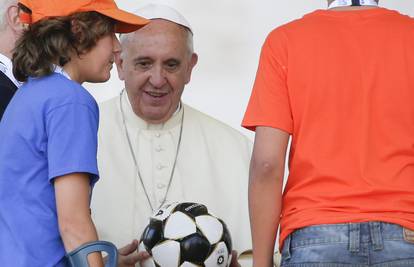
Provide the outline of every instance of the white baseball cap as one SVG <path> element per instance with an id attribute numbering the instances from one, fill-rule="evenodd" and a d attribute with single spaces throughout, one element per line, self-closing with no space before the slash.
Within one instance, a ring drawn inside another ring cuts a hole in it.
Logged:
<path id="1" fill-rule="evenodd" d="M 191 26 L 185 17 L 175 9 L 169 6 L 161 4 L 148 4 L 138 9 L 134 12 L 133 13 L 139 16 L 143 17 L 147 19 L 162 19 L 170 21 L 185 27 L 192 33 L 193 33 Z"/>

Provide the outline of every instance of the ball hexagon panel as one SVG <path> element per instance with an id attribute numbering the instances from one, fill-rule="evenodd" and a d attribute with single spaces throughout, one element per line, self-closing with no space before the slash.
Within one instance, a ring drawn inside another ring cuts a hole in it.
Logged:
<path id="1" fill-rule="evenodd" d="M 177 212 L 173 212 L 167 219 L 165 223 L 164 230 L 164 237 L 170 239 L 180 239 L 192 234 L 196 232 L 196 225 L 193 219 L 186 214 L 183 213 L 179 211 Z"/>
<path id="2" fill-rule="evenodd" d="M 175 267 L 179 266 L 180 260 L 180 243 L 176 241 L 170 240 L 168 240 L 158 244 L 151 250 L 153 258 L 156 263 L 162 267 Z"/>
<path id="3" fill-rule="evenodd" d="M 145 228 L 143 233 L 141 237 L 141 241 L 143 241 L 145 248 L 149 251 L 158 243 L 164 239 L 163 234 L 163 223 L 164 222 L 152 219 L 151 218 L 150 222 L 146 228 Z"/>
<path id="4" fill-rule="evenodd" d="M 199 233 L 195 233 L 188 236 L 181 240 L 180 245 L 181 243 L 181 250 L 182 260 L 198 264 L 202 264 L 203 262 L 208 256 L 211 249 L 211 246 L 208 240 L 204 236 Z"/>
<path id="5" fill-rule="evenodd" d="M 209 256 L 204 263 L 205 267 L 228 267 L 231 261 L 231 254 L 228 253 L 227 247 L 225 243 L 221 242 L 217 244 L 212 252 Z"/>
<path id="6" fill-rule="evenodd" d="M 201 215 L 203 216 L 198 216 L 195 218 L 197 226 L 210 243 L 210 244 L 214 244 L 218 242 L 222 237 L 223 233 L 223 228 L 222 224 L 219 220 L 212 216 L 208 215 Z"/>
<path id="7" fill-rule="evenodd" d="M 184 263 L 179 266 L 181 267 L 201 267 L 201 266 L 187 262 L 184 262 Z"/>

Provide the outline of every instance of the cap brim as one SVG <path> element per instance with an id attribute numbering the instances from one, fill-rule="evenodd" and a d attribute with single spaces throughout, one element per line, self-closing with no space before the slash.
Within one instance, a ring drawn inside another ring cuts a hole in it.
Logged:
<path id="1" fill-rule="evenodd" d="M 109 17 L 115 20 L 116 21 L 115 32 L 120 33 L 126 33 L 133 32 L 144 26 L 150 22 L 150 20 L 144 18 L 125 11 L 123 11 L 119 9 L 107 9 L 105 10 L 96 10 L 97 12 Z"/>

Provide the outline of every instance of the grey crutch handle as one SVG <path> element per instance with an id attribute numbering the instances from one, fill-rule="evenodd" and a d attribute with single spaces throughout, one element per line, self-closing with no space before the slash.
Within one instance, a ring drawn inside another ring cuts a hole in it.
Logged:
<path id="1" fill-rule="evenodd" d="M 112 243 L 105 241 L 96 241 L 94 242 L 87 243 L 83 245 L 68 253 L 66 256 L 69 267 L 89 267 L 88 260 L 88 255 L 91 253 L 105 251 L 108 255 L 107 257 L 108 259 L 104 267 L 117 267 L 118 253 L 117 248 Z"/>

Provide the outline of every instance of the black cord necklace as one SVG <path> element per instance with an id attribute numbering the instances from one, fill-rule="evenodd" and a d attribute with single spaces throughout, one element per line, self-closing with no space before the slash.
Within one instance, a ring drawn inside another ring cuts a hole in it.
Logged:
<path id="1" fill-rule="evenodd" d="M 148 193 L 143 181 L 135 154 L 132 147 L 132 144 L 126 124 L 125 116 L 122 104 L 122 97 L 125 90 L 124 88 L 120 94 L 120 108 L 123 125 L 130 153 L 132 157 L 138 178 L 145 194 L 148 203 L 152 211 L 152 212 L 156 212 L 152 204 Z M 166 192 L 160 204 L 157 209 L 158 209 L 165 204 L 169 190 L 171 186 L 173 178 L 181 143 L 183 129 L 184 117 L 184 106 L 182 112 L 180 128 L 178 141 L 175 155 L 173 165 L 169 179 L 167 187 Z"/>

